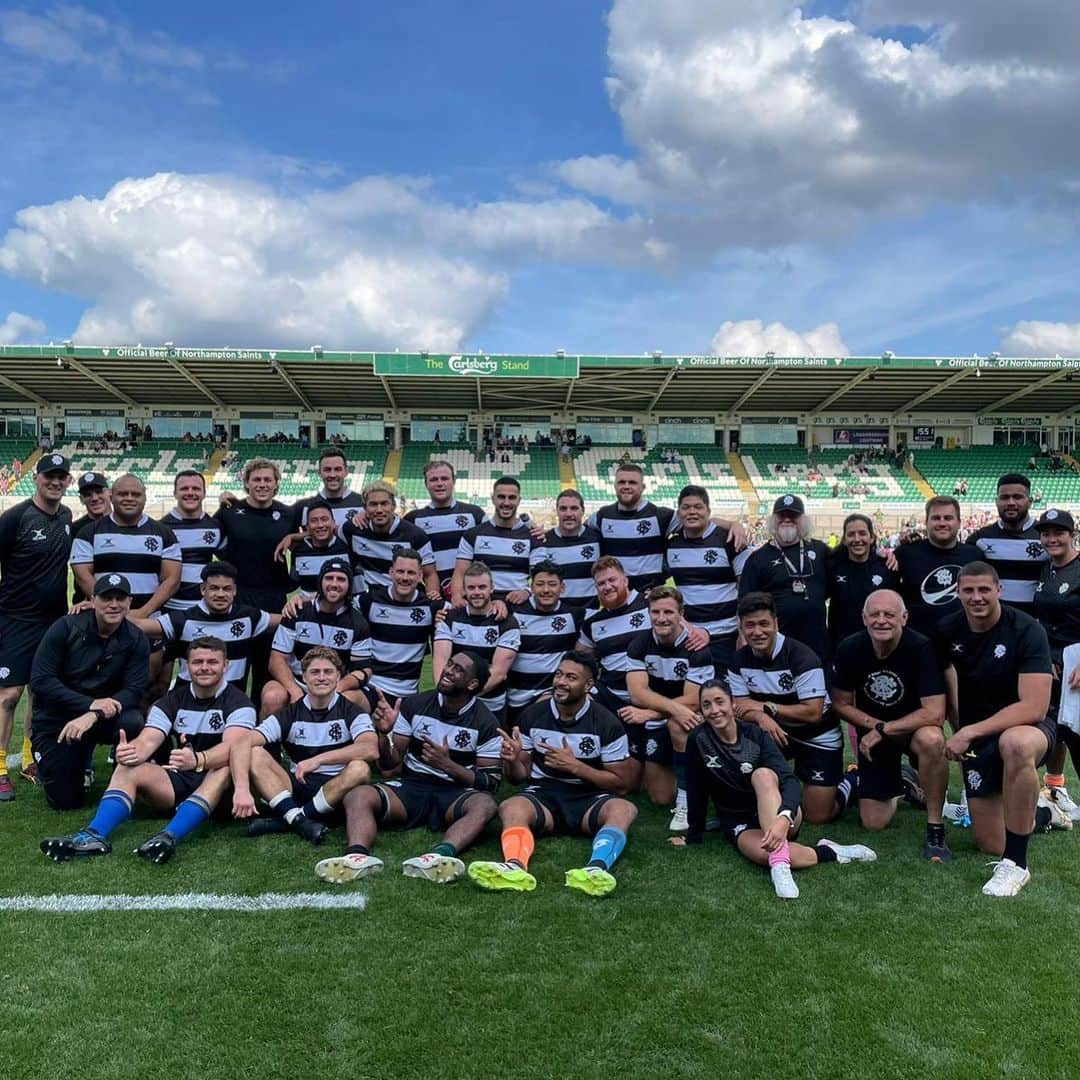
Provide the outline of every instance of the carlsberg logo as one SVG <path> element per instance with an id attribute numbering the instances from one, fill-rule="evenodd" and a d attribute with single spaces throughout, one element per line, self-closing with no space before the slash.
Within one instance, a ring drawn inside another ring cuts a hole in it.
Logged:
<path id="1" fill-rule="evenodd" d="M 459 375 L 469 376 L 495 375 L 498 370 L 498 361 L 492 358 L 476 357 L 465 357 L 461 355 L 453 355 L 449 357 L 448 364 L 450 370 Z"/>

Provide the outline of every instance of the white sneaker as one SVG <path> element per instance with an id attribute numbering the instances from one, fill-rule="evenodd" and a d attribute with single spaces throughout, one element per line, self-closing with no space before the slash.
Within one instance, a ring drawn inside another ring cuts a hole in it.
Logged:
<path id="1" fill-rule="evenodd" d="M 1073 822 L 1080 821 L 1080 806 L 1070 796 L 1065 787 L 1055 786 L 1047 789 L 1052 800 L 1068 817 Z"/>
<path id="2" fill-rule="evenodd" d="M 995 870 L 989 881 L 982 887 L 983 895 L 999 897 L 1015 896 L 1030 881 L 1031 875 L 1027 868 L 1022 868 L 1009 859 L 1003 859 L 994 864 Z"/>
<path id="3" fill-rule="evenodd" d="M 464 876 L 466 871 L 465 864 L 457 858 L 431 853 L 427 853 L 420 856 L 407 859 L 401 863 L 403 876 L 415 877 L 442 884 L 453 882 Z"/>
<path id="4" fill-rule="evenodd" d="M 385 864 L 375 856 L 356 853 L 351 853 L 343 856 L 324 859 L 317 863 L 315 869 L 316 876 L 324 881 L 335 884 L 347 883 L 380 872 Z"/>
<path id="5" fill-rule="evenodd" d="M 796 899 L 800 894 L 789 863 L 778 863 L 770 868 L 770 875 L 777 897 L 784 899 Z"/>
<path id="6" fill-rule="evenodd" d="M 1062 805 L 1057 802 L 1048 789 L 1043 788 L 1038 797 L 1037 807 L 1046 807 L 1050 814 L 1050 829 L 1072 830 L 1074 822 Z"/>
<path id="7" fill-rule="evenodd" d="M 849 845 L 841 845 L 827 839 L 823 839 L 817 842 L 831 848 L 836 852 L 838 862 L 844 864 L 857 861 L 864 861 L 869 862 L 876 861 L 876 852 L 864 845 L 859 844 Z"/>
<path id="8" fill-rule="evenodd" d="M 688 831 L 689 825 L 687 807 L 685 806 L 676 805 L 672 813 L 668 828 L 670 832 L 680 833 Z"/>
<path id="9" fill-rule="evenodd" d="M 958 821 L 963 819 L 967 812 L 967 808 L 965 803 L 954 803 L 946 801 L 943 805 L 942 814 L 943 820 L 948 821 Z"/>

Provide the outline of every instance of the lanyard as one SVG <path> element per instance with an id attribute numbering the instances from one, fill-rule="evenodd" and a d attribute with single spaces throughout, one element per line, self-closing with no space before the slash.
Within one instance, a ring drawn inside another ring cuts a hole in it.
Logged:
<path id="1" fill-rule="evenodd" d="M 798 570 L 788 557 L 787 553 L 777 544 L 777 547 L 780 552 L 783 561 L 791 578 L 801 578 L 809 576 L 806 569 L 806 555 L 804 542 L 799 540 L 799 565 Z"/>

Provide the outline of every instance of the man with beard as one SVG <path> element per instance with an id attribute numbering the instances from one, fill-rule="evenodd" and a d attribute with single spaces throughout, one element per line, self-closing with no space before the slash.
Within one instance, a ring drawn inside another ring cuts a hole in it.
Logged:
<path id="1" fill-rule="evenodd" d="M 523 602 L 528 598 L 528 579 L 531 551 L 535 543 L 529 526 L 519 520 L 520 484 L 515 477 L 504 476 L 495 481 L 492 498 L 494 511 L 492 517 L 464 533 L 459 544 L 452 584 L 452 604 L 456 609 L 465 605 L 464 579 L 466 571 L 474 561 L 483 562 L 491 572 L 495 599 L 511 604 Z"/>
<path id="2" fill-rule="evenodd" d="M 739 597 L 765 591 L 774 602 L 780 630 L 785 636 L 799 641 L 824 661 L 831 652 L 826 623 L 827 576 L 828 546 L 821 541 L 810 538 L 811 524 L 806 516 L 803 500 L 795 494 L 785 494 L 775 500 L 769 526 L 770 540 L 752 553 L 745 563 L 739 583 Z"/>
<path id="3" fill-rule="evenodd" d="M 556 502 L 557 525 L 546 532 L 540 545 L 533 549 L 531 557 L 533 566 L 550 561 L 558 567 L 564 585 L 563 604 L 582 610 L 596 602 L 596 591 L 591 569 L 601 552 L 601 536 L 598 530 L 584 523 L 584 503 L 582 495 L 574 489 L 561 491 Z"/>
<path id="4" fill-rule="evenodd" d="M 198 604 L 201 595 L 202 571 L 215 557 L 224 542 L 220 524 L 215 518 L 204 512 L 205 478 L 198 470 L 188 469 L 178 473 L 174 479 L 175 508 L 163 517 L 162 524 L 172 530 L 179 544 L 181 553 L 181 579 L 178 591 L 165 603 L 165 611 L 185 610 Z"/>
<path id="5" fill-rule="evenodd" d="M 426 507 L 413 510 L 405 515 L 405 520 L 423 530 L 430 542 L 441 593 L 445 599 L 451 599 L 451 583 L 455 568 L 459 543 L 464 533 L 483 522 L 485 514 L 480 506 L 456 500 L 454 493 L 455 473 L 452 465 L 447 461 L 434 459 L 427 462 L 423 470 L 424 482 L 431 500 Z"/>
<path id="6" fill-rule="evenodd" d="M 35 652 L 48 629 L 66 610 L 67 562 L 71 545 L 71 512 L 61 504 L 70 478 L 69 461 L 57 453 L 41 456 L 35 470 L 35 492 L 31 498 L 18 503 L 0 516 L 0 801 L 11 801 L 15 796 L 6 761 L 17 705 L 30 678 Z M 24 728 L 22 755 L 23 775 L 34 783 L 37 771 L 30 753 L 32 701 Z"/>

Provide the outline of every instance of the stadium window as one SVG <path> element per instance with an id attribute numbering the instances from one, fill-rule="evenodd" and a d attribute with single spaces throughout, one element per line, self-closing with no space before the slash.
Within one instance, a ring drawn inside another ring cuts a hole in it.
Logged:
<path id="1" fill-rule="evenodd" d="M 465 441 L 465 432 L 466 418 L 462 416 L 415 416 L 410 419 L 410 442 L 434 442 L 438 431 L 440 444 L 461 443 Z"/>
<path id="2" fill-rule="evenodd" d="M 65 415 L 65 435 L 69 437 L 102 435 L 109 431 L 121 432 L 125 430 L 125 420 L 123 414 L 113 414 L 107 415 L 97 411 L 68 411 Z"/>
<path id="3" fill-rule="evenodd" d="M 253 439 L 263 436 L 270 438 L 280 434 L 291 439 L 298 439 L 299 433 L 299 420 L 295 415 L 275 414 L 251 414 L 247 416 L 241 415 L 239 422 L 239 438 L 244 439 Z"/>
<path id="4" fill-rule="evenodd" d="M 384 438 L 384 422 L 381 415 L 346 416 L 328 415 L 326 421 L 326 437 L 341 436 L 350 442 L 382 442 Z"/>

